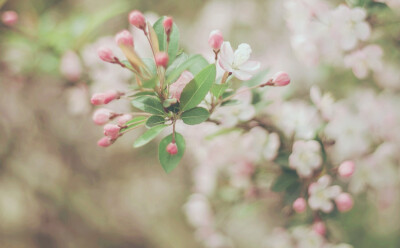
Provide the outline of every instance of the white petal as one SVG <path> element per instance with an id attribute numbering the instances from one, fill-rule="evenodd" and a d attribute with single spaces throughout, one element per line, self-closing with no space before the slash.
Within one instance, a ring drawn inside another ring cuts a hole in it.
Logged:
<path id="1" fill-rule="evenodd" d="M 331 182 L 331 177 L 329 175 L 325 175 L 321 177 L 318 180 L 318 184 L 322 186 L 320 187 L 326 188 Z"/>
<path id="2" fill-rule="evenodd" d="M 231 72 L 233 71 L 233 69 L 231 65 L 231 63 L 230 63 L 221 57 L 220 57 L 218 61 L 221 68 L 226 71 Z"/>
<path id="3" fill-rule="evenodd" d="M 333 209 L 333 203 L 329 201 L 327 201 L 323 203 L 321 207 L 321 210 L 326 213 L 328 213 L 332 211 Z"/>
<path id="4" fill-rule="evenodd" d="M 332 186 L 326 189 L 326 195 L 330 198 L 334 198 L 340 194 L 342 190 L 340 186 L 336 185 Z"/>
<path id="5" fill-rule="evenodd" d="M 221 45 L 220 55 L 219 53 L 220 58 L 224 59 L 227 63 L 232 64 L 234 59 L 234 53 L 232 48 L 230 42 L 223 42 L 222 47 Z"/>
<path id="6" fill-rule="evenodd" d="M 345 50 L 349 50 L 353 49 L 356 45 L 357 43 L 357 39 L 355 35 L 353 34 L 348 34 L 343 37 L 342 38 L 340 44 L 341 42 L 341 47 Z"/>
<path id="7" fill-rule="evenodd" d="M 308 201 L 308 203 L 311 209 L 315 210 L 319 208 L 320 206 L 320 202 L 318 198 L 314 197 L 310 197 Z"/>
<path id="8" fill-rule="evenodd" d="M 354 21 L 361 21 L 365 19 L 366 17 L 366 13 L 364 9 L 360 8 L 356 7 L 358 8 L 354 8 L 351 13 L 351 19 Z"/>
<path id="9" fill-rule="evenodd" d="M 368 74 L 368 69 L 364 63 L 357 63 L 359 64 L 355 64 L 352 69 L 353 69 L 353 72 L 357 78 L 362 79 L 366 78 Z"/>
<path id="10" fill-rule="evenodd" d="M 240 66 L 239 65 L 239 69 L 243 71 L 250 72 L 257 70 L 260 68 L 260 63 L 256 61 L 248 61 L 246 62 Z"/>
<path id="11" fill-rule="evenodd" d="M 356 34 L 359 39 L 364 41 L 368 39 L 370 35 L 371 31 L 370 30 L 370 26 L 365 22 L 360 22 L 362 23 L 358 23 L 355 27 L 355 30 Z"/>
<path id="12" fill-rule="evenodd" d="M 233 73 L 233 75 L 239 79 L 244 81 L 248 80 L 252 78 L 252 75 L 246 72 L 238 70 L 234 70 Z"/>

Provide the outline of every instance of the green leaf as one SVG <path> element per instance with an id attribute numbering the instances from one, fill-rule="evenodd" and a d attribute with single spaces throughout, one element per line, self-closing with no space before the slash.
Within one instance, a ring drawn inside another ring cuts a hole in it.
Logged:
<path id="1" fill-rule="evenodd" d="M 148 143 L 152 140 L 164 130 L 167 126 L 168 125 L 159 125 L 151 128 L 141 135 L 140 137 L 136 139 L 133 145 L 134 148 L 137 148 L 142 146 Z"/>
<path id="2" fill-rule="evenodd" d="M 211 93 L 217 98 L 219 98 L 225 91 L 229 86 L 230 85 L 226 83 L 224 84 L 213 84 L 212 88 L 211 89 Z"/>
<path id="3" fill-rule="evenodd" d="M 286 190 L 292 185 L 297 183 L 299 178 L 295 172 L 287 171 L 285 171 L 276 179 L 271 188 L 272 191 L 278 192 L 282 192 Z"/>
<path id="4" fill-rule="evenodd" d="M 132 100 L 132 102 L 131 102 L 133 106 L 145 112 L 157 115 L 164 115 L 165 113 L 161 102 L 158 98 L 150 96 L 140 96 Z"/>
<path id="5" fill-rule="evenodd" d="M 158 75 L 157 74 L 157 68 L 155 63 L 154 58 L 142 58 L 142 60 L 149 70 L 150 73 L 154 76 Z"/>
<path id="6" fill-rule="evenodd" d="M 207 109 L 199 107 L 197 107 L 186 111 L 182 113 L 181 117 L 184 123 L 190 125 L 194 125 L 199 124 L 205 121 L 209 118 L 210 114 Z"/>
<path id="7" fill-rule="evenodd" d="M 172 134 L 169 135 L 161 140 L 159 147 L 158 156 L 159 154 L 159 160 L 162 166 L 166 173 L 168 173 L 172 171 L 179 163 L 183 156 L 185 150 L 186 144 L 185 146 L 185 141 L 182 135 L 178 133 L 175 133 L 175 141 L 178 148 L 178 153 L 174 155 L 169 154 L 166 150 L 167 145 L 171 143 L 172 141 Z"/>
<path id="8" fill-rule="evenodd" d="M 146 123 L 146 127 L 150 128 L 155 126 L 160 125 L 165 123 L 165 121 L 164 117 L 158 115 L 154 115 L 152 116 L 148 119 L 147 119 Z"/>
<path id="9" fill-rule="evenodd" d="M 123 60 L 121 61 L 120 61 L 125 67 L 131 70 L 134 70 L 132 66 L 128 60 Z"/>
<path id="10" fill-rule="evenodd" d="M 196 54 L 198 55 L 193 55 L 189 57 L 186 61 L 183 62 L 178 66 L 173 71 L 168 74 L 166 82 L 170 84 L 176 81 L 183 71 L 188 70 L 194 75 L 196 75 L 209 64 L 205 58 L 200 55 Z"/>
<path id="11" fill-rule="evenodd" d="M 230 106 L 237 105 L 241 103 L 242 102 L 236 99 L 232 99 L 227 101 L 226 101 L 221 104 L 221 106 Z"/>
<path id="12" fill-rule="evenodd" d="M 144 80 L 142 83 L 143 88 L 154 89 L 154 88 L 157 84 L 159 81 L 157 76 L 154 77 L 148 80 Z M 139 88 L 141 87 L 136 87 Z"/>
<path id="13" fill-rule="evenodd" d="M 170 41 L 168 47 L 169 64 L 170 64 L 174 61 L 179 49 L 179 36 L 180 38 L 179 30 L 176 24 L 174 23 L 173 22 L 172 32 L 171 30 L 170 37 Z M 165 17 L 161 17 L 154 23 L 153 27 L 157 35 L 159 44 L 159 50 L 164 52 L 167 46 L 167 36 L 164 29 L 163 25 L 163 21 Z"/>
<path id="14" fill-rule="evenodd" d="M 197 74 L 193 80 L 186 85 L 182 92 L 180 99 L 180 106 L 182 111 L 186 111 L 195 107 L 203 100 L 211 88 L 215 80 L 216 73 L 216 69 L 214 63 L 205 68 L 198 74 Z"/>
<path id="15" fill-rule="evenodd" d="M 134 94 L 135 97 L 142 96 L 151 96 L 155 97 L 156 95 L 156 93 L 154 92 L 146 91 L 142 91 Z"/>
<path id="16" fill-rule="evenodd" d="M 129 121 L 125 124 L 127 127 L 121 129 L 120 132 L 120 133 L 137 127 L 145 123 L 147 118 L 147 117 L 142 116 L 138 116 Z"/>
<path id="17" fill-rule="evenodd" d="M 183 53 L 176 57 L 176 58 L 168 67 L 165 73 L 166 75 L 167 76 L 182 64 L 187 60 L 188 60 L 189 56 L 185 53 Z"/>

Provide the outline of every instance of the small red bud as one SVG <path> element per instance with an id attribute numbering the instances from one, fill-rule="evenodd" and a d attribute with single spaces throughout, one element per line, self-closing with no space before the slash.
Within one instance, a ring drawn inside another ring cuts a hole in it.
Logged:
<path id="1" fill-rule="evenodd" d="M 14 26 L 18 21 L 18 14 L 14 11 L 7 11 L 3 13 L 1 19 L 4 24 L 8 26 Z"/>
<path id="2" fill-rule="evenodd" d="M 110 146 L 113 142 L 109 137 L 104 137 L 100 139 L 97 143 L 98 146 L 102 147 L 106 147 Z"/>
<path id="3" fill-rule="evenodd" d="M 353 205 L 354 203 L 351 195 L 347 193 L 341 193 L 335 198 L 335 202 L 337 207 L 340 212 L 345 212 L 350 211 L 353 207 Z"/>
<path id="4" fill-rule="evenodd" d="M 110 110 L 103 108 L 102 108 L 95 111 L 92 118 L 93 118 L 94 123 L 98 125 L 103 125 L 107 123 L 110 119 L 112 115 L 112 112 Z"/>
<path id="5" fill-rule="evenodd" d="M 169 154 L 174 155 L 178 153 L 178 148 L 176 144 L 177 143 L 169 143 L 166 148 L 166 150 Z"/>
<path id="6" fill-rule="evenodd" d="M 104 127 L 104 135 L 108 137 L 113 140 L 119 137 L 120 126 L 113 124 L 106 124 Z"/>
<path id="7" fill-rule="evenodd" d="M 169 59 L 168 54 L 165 52 L 160 52 L 155 55 L 155 61 L 157 66 L 161 66 L 165 68 L 167 67 Z"/>
<path id="8" fill-rule="evenodd" d="M 285 72 L 278 72 L 273 76 L 272 80 L 272 84 L 275 86 L 285 86 L 289 84 L 290 83 L 290 79 L 289 75 Z"/>
<path id="9" fill-rule="evenodd" d="M 345 162 L 341 163 L 338 169 L 338 172 L 340 176 L 344 178 L 348 178 L 352 176 L 355 170 L 355 163 L 352 161 L 343 161 Z"/>
<path id="10" fill-rule="evenodd" d="M 297 198 L 294 202 L 292 208 L 293 206 L 294 211 L 298 213 L 302 213 L 306 210 L 307 204 L 304 198 L 300 197 L 301 198 Z"/>
<path id="11" fill-rule="evenodd" d="M 126 46 L 131 47 L 133 48 L 134 44 L 133 40 L 133 36 L 131 34 L 128 30 L 124 30 L 120 32 L 115 36 L 115 40 L 117 44 L 117 45 L 121 46 L 122 45 Z"/>
<path id="12" fill-rule="evenodd" d="M 131 12 L 130 11 L 129 17 L 129 21 L 131 24 L 132 25 L 140 29 L 144 30 L 146 26 L 146 21 L 144 16 L 140 11 L 136 10 L 135 10 Z"/>
<path id="13" fill-rule="evenodd" d="M 92 95 L 91 102 L 94 105 L 103 105 L 105 101 L 106 95 L 103 93 L 95 93 Z"/>
<path id="14" fill-rule="evenodd" d="M 318 234 L 322 236 L 325 236 L 326 232 L 326 227 L 325 225 L 322 221 L 318 220 L 319 221 L 314 222 L 312 226 L 312 230 Z"/>
<path id="15" fill-rule="evenodd" d="M 164 29 L 166 34 L 168 35 L 166 36 L 169 36 L 172 30 L 173 22 L 173 21 L 172 17 L 166 17 L 163 22 Z"/>
<path id="16" fill-rule="evenodd" d="M 131 114 L 125 114 L 121 116 L 117 119 L 118 125 L 122 127 L 123 126 L 127 123 L 126 122 L 130 121 L 133 117 Z"/>
<path id="17" fill-rule="evenodd" d="M 116 99 L 118 99 L 123 95 L 125 94 L 123 93 L 121 93 L 115 90 L 111 90 L 104 93 L 105 96 L 104 103 L 105 104 L 107 104 L 112 101 Z"/>
<path id="18" fill-rule="evenodd" d="M 98 52 L 98 57 L 99 55 L 100 59 L 106 62 L 113 63 L 115 62 L 115 57 L 111 49 L 107 47 L 100 47 L 97 52 Z"/>
<path id="19" fill-rule="evenodd" d="M 218 51 L 220 48 L 223 42 L 224 41 L 223 36 L 220 30 L 215 30 L 210 33 L 208 43 L 213 50 Z"/>

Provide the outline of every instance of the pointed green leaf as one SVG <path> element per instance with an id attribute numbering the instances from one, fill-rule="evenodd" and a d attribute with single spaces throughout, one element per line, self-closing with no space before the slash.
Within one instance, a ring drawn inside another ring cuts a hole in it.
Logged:
<path id="1" fill-rule="evenodd" d="M 146 127 L 150 128 L 155 126 L 160 125 L 165 123 L 165 121 L 164 117 L 158 115 L 154 115 L 150 117 L 146 122 Z"/>
<path id="2" fill-rule="evenodd" d="M 185 141 L 182 135 L 178 133 L 175 133 L 175 141 L 178 148 L 178 153 L 174 155 L 169 154 L 166 150 L 166 148 L 172 141 L 172 134 L 169 135 L 161 140 L 159 147 L 158 156 L 159 154 L 159 160 L 162 166 L 166 173 L 170 172 L 178 165 L 182 158 L 185 150 L 186 144 L 185 146 Z"/>
<path id="3" fill-rule="evenodd" d="M 296 173 L 291 171 L 285 171 L 276 179 L 271 188 L 272 191 L 277 192 L 282 192 L 284 191 L 292 185 L 298 182 L 298 178 L 299 179 Z"/>
<path id="4" fill-rule="evenodd" d="M 203 100 L 211 88 L 215 80 L 216 73 L 216 69 L 214 63 L 205 68 L 198 74 L 195 77 L 191 82 L 186 85 L 182 92 L 180 99 L 180 106 L 182 111 L 185 111 L 195 107 Z"/>
<path id="5" fill-rule="evenodd" d="M 230 85 L 226 83 L 224 84 L 213 84 L 212 88 L 211 89 L 211 93 L 217 98 L 219 98 L 226 90 L 229 86 Z"/>
<path id="6" fill-rule="evenodd" d="M 180 36 L 178 27 L 174 22 L 173 25 L 170 35 L 170 41 L 168 47 L 169 64 L 171 64 L 174 60 L 178 52 L 179 48 L 179 40 Z M 164 52 L 167 46 L 167 36 L 164 29 L 163 25 L 163 21 L 165 17 L 161 17 L 154 23 L 153 27 L 157 35 L 159 44 L 159 50 Z"/>
<path id="7" fill-rule="evenodd" d="M 193 55 L 189 57 L 186 61 L 183 62 L 172 71 L 168 74 L 166 82 L 170 84 L 176 81 L 183 71 L 188 70 L 194 75 L 196 75 L 207 66 L 209 65 L 209 64 L 205 58 L 200 55 L 196 54 L 198 55 Z"/>
<path id="8" fill-rule="evenodd" d="M 164 115 L 165 113 L 161 102 L 158 98 L 150 96 L 140 96 L 132 100 L 132 102 L 131 102 L 133 106 L 145 112 L 157 115 Z"/>
<path id="9" fill-rule="evenodd" d="M 197 107 L 186 111 L 182 113 L 181 118 L 185 124 L 192 125 L 200 124 L 201 123 L 205 121 L 209 118 L 210 114 L 207 109 L 199 107 Z"/>
<path id="10" fill-rule="evenodd" d="M 133 145 L 134 148 L 137 148 L 142 146 L 148 143 L 152 140 L 164 130 L 167 126 L 168 125 L 159 125 L 151 128 L 141 135 L 140 137 L 136 139 Z"/>

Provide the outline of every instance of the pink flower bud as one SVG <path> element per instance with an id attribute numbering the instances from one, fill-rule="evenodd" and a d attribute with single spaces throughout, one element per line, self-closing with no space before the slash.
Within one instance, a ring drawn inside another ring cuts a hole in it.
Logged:
<path id="1" fill-rule="evenodd" d="M 98 146 L 102 147 L 106 147 L 110 146 L 113 142 L 109 137 L 104 137 L 100 139 L 97 143 Z"/>
<path id="2" fill-rule="evenodd" d="M 94 105 L 103 105 L 105 102 L 106 97 L 105 93 L 95 93 L 92 95 L 91 102 Z"/>
<path id="3" fill-rule="evenodd" d="M 166 148 L 166 150 L 169 154 L 174 155 L 178 153 L 178 148 L 176 144 L 177 143 L 169 143 Z"/>
<path id="4" fill-rule="evenodd" d="M 80 58 L 79 57 L 74 51 L 70 50 L 64 53 L 61 59 L 60 67 L 60 71 L 62 75 L 66 77 L 69 80 L 74 82 L 79 80 L 81 76 L 83 70 Z"/>
<path id="5" fill-rule="evenodd" d="M 103 125 L 107 123 L 110 119 L 112 115 L 112 113 L 111 111 L 107 109 L 102 108 L 95 111 L 92 118 L 93 118 L 94 123 L 98 125 Z"/>
<path id="6" fill-rule="evenodd" d="M 289 84 L 290 83 L 290 79 L 289 75 L 285 72 L 278 72 L 273 76 L 272 80 L 272 84 L 275 86 L 285 86 Z"/>
<path id="7" fill-rule="evenodd" d="M 335 198 L 335 202 L 337 207 L 340 212 L 346 212 L 352 209 L 353 207 L 353 200 L 351 195 L 347 193 L 341 193 Z"/>
<path id="8" fill-rule="evenodd" d="M 1 18 L 3 23 L 8 26 L 14 26 L 18 21 L 18 14 L 14 11 L 7 11 L 3 13 Z"/>
<path id="9" fill-rule="evenodd" d="M 192 73 L 188 71 L 184 71 L 181 75 L 177 80 L 177 81 L 170 85 L 170 92 L 171 98 L 174 98 L 178 100 L 179 102 L 182 91 L 185 87 L 194 77 Z"/>
<path id="10" fill-rule="evenodd" d="M 140 29 L 142 29 L 144 30 L 146 26 L 146 22 L 145 18 L 141 12 L 137 10 L 133 10 L 129 15 L 129 22 L 134 26 Z"/>
<path id="11" fill-rule="evenodd" d="M 111 90 L 104 93 L 96 93 L 92 95 L 91 102 L 94 105 L 100 105 L 107 104 L 112 101 L 116 99 L 118 99 L 125 94 L 114 90 Z"/>
<path id="12" fill-rule="evenodd" d="M 126 122 L 130 121 L 133 117 L 131 114 L 125 114 L 121 116 L 117 119 L 117 122 L 120 127 L 121 126 L 125 126 Z"/>
<path id="13" fill-rule="evenodd" d="M 118 99 L 123 95 L 125 94 L 123 93 L 121 93 L 115 90 L 111 90 L 104 93 L 105 96 L 104 103 L 105 104 L 107 104 L 112 101 L 116 99 Z"/>
<path id="14" fill-rule="evenodd" d="M 349 160 L 341 163 L 338 169 L 338 172 L 340 176 L 344 178 L 348 178 L 352 176 L 355 170 L 355 163 L 353 161 L 349 161 Z"/>
<path id="15" fill-rule="evenodd" d="M 313 231 L 322 236 L 325 236 L 326 232 L 326 228 L 325 224 L 321 221 L 317 221 L 313 223 L 312 228 Z"/>
<path id="16" fill-rule="evenodd" d="M 115 40 L 116 42 L 119 46 L 123 45 L 125 46 L 132 47 L 133 49 L 134 44 L 133 40 L 133 36 L 131 34 L 128 30 L 124 30 L 120 32 L 115 36 Z"/>
<path id="17" fill-rule="evenodd" d="M 220 30 L 215 30 L 210 33 L 208 43 L 212 49 L 213 48 L 216 51 L 218 51 L 220 48 L 223 42 L 224 41 L 223 36 Z"/>
<path id="18" fill-rule="evenodd" d="M 169 58 L 167 53 L 165 52 L 160 52 L 155 55 L 155 61 L 157 66 L 161 66 L 165 68 L 167 67 Z"/>
<path id="19" fill-rule="evenodd" d="M 299 198 L 298 198 L 294 201 L 293 206 L 292 206 L 295 212 L 299 213 L 303 213 L 306 209 L 307 205 L 305 199 L 301 197 Z"/>
<path id="20" fill-rule="evenodd" d="M 104 135 L 108 137 L 113 140 L 119 137 L 120 126 L 113 124 L 106 124 L 104 127 Z"/>
<path id="21" fill-rule="evenodd" d="M 100 47 L 97 51 L 98 55 L 100 58 L 102 60 L 106 62 L 113 63 L 115 62 L 115 57 L 111 49 L 103 46 L 104 47 Z"/>
<path id="22" fill-rule="evenodd" d="M 166 34 L 168 35 L 166 36 L 169 36 L 172 30 L 173 22 L 173 21 L 172 17 L 166 17 L 163 22 L 164 29 Z"/>

